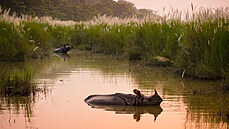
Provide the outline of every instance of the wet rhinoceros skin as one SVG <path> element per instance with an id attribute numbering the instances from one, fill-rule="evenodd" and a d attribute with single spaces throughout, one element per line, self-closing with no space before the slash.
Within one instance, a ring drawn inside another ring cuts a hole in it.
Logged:
<path id="1" fill-rule="evenodd" d="M 64 45 L 64 46 L 61 47 L 54 50 L 53 52 L 56 53 L 67 53 L 70 49 L 71 51 L 71 47 L 69 46 Z"/>
<path id="2" fill-rule="evenodd" d="M 159 106 L 162 101 L 163 101 L 161 97 L 158 94 L 156 90 L 155 89 L 155 94 L 152 96 L 144 96 L 144 95 L 140 93 L 140 91 L 135 89 L 134 91 L 135 95 L 134 94 L 130 94 L 118 93 L 106 95 L 91 95 L 87 97 L 84 101 L 88 104 L 91 105 L 118 105 L 135 106 Z"/>

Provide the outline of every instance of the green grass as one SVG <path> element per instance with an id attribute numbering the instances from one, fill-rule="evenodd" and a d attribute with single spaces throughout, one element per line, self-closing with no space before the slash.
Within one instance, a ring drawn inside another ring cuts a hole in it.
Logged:
<path id="1" fill-rule="evenodd" d="M 149 64 L 155 64 L 157 56 L 164 57 L 170 61 L 172 65 L 181 75 L 182 72 L 184 76 L 189 75 L 200 78 L 229 78 L 229 19 L 228 10 L 226 9 L 209 10 L 211 9 L 192 10 L 192 13 L 185 13 L 187 19 L 181 19 L 180 12 L 173 11 L 172 14 L 166 15 L 162 18 L 143 20 L 132 18 L 123 20 L 107 17 L 99 17 L 90 21 L 77 23 L 51 20 L 36 20 L 36 18 L 28 20 L 22 18 L 18 20 L 16 17 L 10 16 L 5 12 L 3 12 L 0 18 L 0 60 L 13 61 L 26 60 L 33 57 L 37 57 L 49 54 L 52 48 L 67 44 L 79 49 L 89 50 L 100 53 L 117 55 L 118 56 L 122 55 L 130 59 L 140 59 Z"/>
<path id="2" fill-rule="evenodd" d="M 179 49 L 177 57 L 175 60 L 175 66 L 181 69 L 185 69 L 189 70 L 190 73 L 196 75 L 202 74 L 203 76 L 216 77 L 228 77 L 229 75 L 229 56 L 229 28 L 228 30 L 229 24 L 225 23 L 223 19 L 216 19 L 213 21 L 209 21 L 199 22 L 197 21 L 189 23 L 184 24 L 184 28 L 183 32 L 184 36 L 182 37 L 180 47 L 181 45 L 180 51 Z"/>
<path id="3" fill-rule="evenodd" d="M 32 82 L 32 75 L 30 70 L 28 69 L 26 70 L 21 70 L 23 71 L 17 70 L 15 70 L 10 72 L 2 71 L 0 74 L 0 91 L 2 96 L 30 96 L 31 94 L 35 94 L 36 88 L 36 87 Z"/>
<path id="4" fill-rule="evenodd" d="M 33 22 L 23 22 L 21 23 L 24 28 L 21 28 L 24 30 L 21 32 L 24 32 L 23 35 L 27 40 L 27 44 L 30 44 L 32 46 L 33 50 L 32 49 L 33 55 L 34 56 L 42 54 L 47 55 L 48 55 L 49 52 L 48 51 L 51 47 L 51 37 L 49 32 L 48 34 L 47 30 L 51 28 L 50 27 L 47 23 L 39 23 L 35 22 L 31 21 Z"/>
<path id="5" fill-rule="evenodd" d="M 47 23 L 40 23 L 33 21 L 25 21 L 21 22 L 19 26 L 15 26 L 14 23 L 12 23 L 4 21 L 0 21 L 0 47 L 1 45 L 0 52 L 0 60 L 3 61 L 22 61 L 38 57 L 46 56 L 50 53 L 52 48 L 61 46 L 62 45 L 67 44 L 71 45 L 71 38 L 73 33 L 71 27 L 65 26 L 56 25 L 54 26 L 50 25 Z"/>
<path id="6" fill-rule="evenodd" d="M 14 15 L 9 15 L 9 11 L 0 8 L 0 61 L 24 61 L 33 58 L 41 57 L 46 56 L 50 53 L 52 48 L 61 46 L 62 45 L 67 44 L 71 45 L 71 38 L 73 34 L 73 29 L 71 24 L 75 24 L 75 22 L 69 21 L 63 21 L 53 20 L 49 17 L 37 18 L 32 18 L 28 16 L 17 17 Z"/>
<path id="7" fill-rule="evenodd" d="M 200 78 L 229 78 L 229 22 L 223 18 L 214 18 L 216 19 L 202 20 L 194 20 L 187 22 L 182 22 L 178 20 L 172 20 L 160 22 L 154 22 L 132 23 L 121 25 L 116 24 L 112 25 L 105 24 L 89 25 L 76 25 L 74 38 L 77 39 L 75 45 L 79 48 L 107 54 L 124 55 L 128 58 L 133 59 L 141 59 L 150 64 L 154 64 L 155 58 L 156 56 L 160 56 L 168 58 L 172 62 L 175 69 L 181 73 L 185 70 L 185 75 L 189 75 Z"/>
<path id="8" fill-rule="evenodd" d="M 5 21 L 1 21 L 0 19 L 0 55 L 0 60 L 14 60 L 12 61 L 19 60 L 23 60 L 27 58 L 31 53 L 30 49 L 31 49 L 29 44 L 26 43 L 26 40 L 20 32 L 20 29 L 12 23 L 9 23 Z"/>

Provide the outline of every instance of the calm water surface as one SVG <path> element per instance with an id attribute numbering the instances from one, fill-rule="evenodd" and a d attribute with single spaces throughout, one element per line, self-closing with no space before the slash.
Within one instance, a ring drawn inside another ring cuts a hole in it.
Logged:
<path id="1" fill-rule="evenodd" d="M 35 84 L 46 90 L 40 90 L 35 96 L 27 97 L 15 97 L 7 98 L 1 97 L 0 106 L 0 129 L 22 129 L 26 128 L 39 129 L 115 129 L 137 129 L 141 128 L 148 129 L 154 128 L 163 129 L 216 128 L 228 129 L 228 117 L 225 117 L 224 113 L 229 110 L 229 94 L 221 93 L 219 81 L 204 81 L 188 79 L 182 79 L 178 76 L 167 72 L 165 68 L 151 67 L 142 66 L 135 62 L 131 62 L 127 60 L 119 59 L 109 56 L 105 56 L 80 52 L 71 51 L 70 57 L 62 58 L 55 55 L 50 56 L 50 58 L 36 61 L 28 62 L 24 64 L 16 63 L 6 64 L 1 62 L 1 68 L 19 68 L 29 65 L 35 74 Z M 107 94 L 119 92 L 126 93 L 131 93 L 134 88 L 140 89 L 144 95 L 153 95 L 156 88 L 158 93 L 164 100 L 159 107 L 134 107 L 112 106 L 106 106 L 90 107 L 83 101 L 89 94 Z"/>

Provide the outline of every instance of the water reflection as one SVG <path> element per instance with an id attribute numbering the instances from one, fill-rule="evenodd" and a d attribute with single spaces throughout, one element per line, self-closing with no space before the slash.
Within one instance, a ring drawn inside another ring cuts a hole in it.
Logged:
<path id="1" fill-rule="evenodd" d="M 186 120 L 185 127 L 190 128 L 228 128 L 229 120 L 229 96 L 228 92 L 222 90 L 222 85 L 219 81 L 211 80 L 203 80 L 193 79 L 187 78 L 183 79 L 176 75 L 171 73 L 171 69 L 163 68 L 159 69 L 155 67 L 150 67 L 146 66 L 142 67 L 135 67 L 134 65 L 130 65 L 131 73 L 132 77 L 135 79 L 138 84 L 138 88 L 139 88 L 149 94 L 151 94 L 153 89 L 159 89 L 160 92 L 162 92 L 162 98 L 166 101 L 160 106 L 170 108 L 171 111 L 175 107 L 181 107 L 179 112 L 185 112 L 186 116 L 185 118 Z M 165 105 L 165 103 L 171 105 L 169 106 Z"/>
<path id="2" fill-rule="evenodd" d="M 158 116 L 163 110 L 160 106 L 143 107 L 135 106 L 125 106 L 109 105 L 94 105 L 90 107 L 92 107 L 92 108 L 105 110 L 106 111 L 111 111 L 116 113 L 114 114 L 133 114 L 133 120 L 134 118 L 137 122 L 140 121 L 141 118 L 143 114 L 148 114 L 146 113 L 153 115 L 154 115 L 154 120 L 155 122 Z"/>
<path id="3" fill-rule="evenodd" d="M 17 97 L 13 96 L 15 97 L 8 97 L 10 98 L 4 97 L 2 97 L 0 103 L 0 109 L 3 111 L 4 111 L 8 110 L 11 115 L 11 113 L 14 114 L 22 114 L 20 113 L 24 114 L 25 120 L 26 118 L 29 122 L 33 112 L 33 105 L 35 102 L 35 97 L 31 96 L 27 97 Z M 9 124 L 11 124 L 11 120 L 9 117 Z M 3 113 L 5 112 L 1 112 Z M 14 121 L 15 123 L 15 120 Z"/>
<path id="4" fill-rule="evenodd" d="M 198 92 L 198 93 L 188 95 L 188 97 L 184 97 L 183 101 L 186 105 L 187 108 L 186 109 L 187 114 L 186 115 L 186 122 L 187 120 L 186 126 L 190 128 L 190 126 L 194 126 L 191 123 L 195 122 L 196 124 L 195 126 L 199 128 L 200 128 L 204 125 L 208 128 L 221 128 L 228 127 L 229 120 L 227 114 L 228 116 L 229 110 L 229 99 L 228 101 L 229 96 L 225 94 L 224 95 L 213 92 L 208 93 L 204 92 L 202 93 Z"/>
<path id="5" fill-rule="evenodd" d="M 115 57 L 84 53 L 70 52 L 71 58 L 66 55 L 60 58 L 55 56 L 48 59 L 38 60 L 22 63 L 13 63 L 0 65 L 0 69 L 6 69 L 23 68 L 29 65 L 35 74 L 36 82 L 41 86 L 45 84 L 51 87 L 55 91 L 50 93 L 52 97 L 43 100 L 39 95 L 35 98 L 11 98 L 9 99 L 1 97 L 0 112 L 0 118 L 7 116 L 6 124 L 9 123 L 9 115 L 18 114 L 23 114 L 22 117 L 27 116 L 36 123 L 38 128 L 65 128 L 66 126 L 70 128 L 79 127 L 85 128 L 91 126 L 84 124 L 94 120 L 97 125 L 90 128 L 108 128 L 112 125 L 105 126 L 102 120 L 110 124 L 115 123 L 112 118 L 115 117 L 117 122 L 123 122 L 133 126 L 132 129 L 145 126 L 152 126 L 152 119 L 147 119 L 149 114 L 157 119 L 153 126 L 156 128 L 223 128 L 228 128 L 229 100 L 229 94 L 221 94 L 220 87 L 220 83 L 215 81 L 207 81 L 191 79 L 181 79 L 179 75 L 173 74 L 165 68 L 143 66 L 137 62 L 120 59 L 113 59 Z M 144 95 L 154 95 L 154 89 L 156 89 L 164 100 L 159 108 L 149 107 L 145 108 L 139 107 L 92 107 L 100 110 L 93 110 L 83 102 L 85 97 L 92 93 L 106 93 L 123 92 L 128 93 L 135 88 L 140 89 Z M 137 126 L 134 121 L 125 115 L 115 115 L 111 112 L 118 114 L 133 114 L 134 120 L 139 121 Z M 123 127 L 117 124 L 113 127 Z M 11 117 L 11 124 L 14 122 Z M 24 125 L 17 128 L 24 128 Z M 0 119 L 0 129 L 2 122 Z M 102 115 L 101 119 L 97 117 Z M 2 128 L 8 128 L 6 125 Z M 16 121 L 17 126 L 20 124 Z M 64 61 L 63 58 L 68 60 Z M 133 121 L 133 123 L 127 120 Z"/>
<path id="6" fill-rule="evenodd" d="M 70 55 L 66 53 L 52 53 L 55 55 L 61 58 L 64 58 L 64 61 L 66 59 L 70 59 Z"/>

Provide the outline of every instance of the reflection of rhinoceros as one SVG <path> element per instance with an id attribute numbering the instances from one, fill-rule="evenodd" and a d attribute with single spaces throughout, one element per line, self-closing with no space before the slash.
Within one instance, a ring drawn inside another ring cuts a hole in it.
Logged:
<path id="1" fill-rule="evenodd" d="M 53 52 L 58 53 L 67 53 L 70 49 L 71 51 L 71 47 L 69 46 L 63 45 L 65 46 L 63 46 L 59 48 L 54 50 Z"/>
<path id="2" fill-rule="evenodd" d="M 70 55 L 69 55 L 66 53 L 54 53 L 55 55 L 59 57 L 64 58 L 65 61 L 66 57 L 68 59 L 70 59 Z"/>
<path id="3" fill-rule="evenodd" d="M 135 89 L 134 88 L 134 93 L 137 95 L 131 94 L 127 94 L 119 93 L 107 95 L 91 95 L 89 96 L 84 100 L 87 104 L 92 105 L 117 105 L 134 106 L 159 106 L 162 101 L 163 101 L 161 97 L 158 94 L 156 90 L 155 89 L 155 94 L 151 96 L 144 96 L 139 90 Z"/>
<path id="4" fill-rule="evenodd" d="M 139 121 L 141 116 L 141 114 L 145 114 L 148 113 L 154 115 L 154 121 L 155 121 L 157 117 L 163 110 L 160 106 L 143 106 L 145 107 L 141 106 L 126 106 L 110 105 L 95 105 L 91 107 L 93 108 L 100 109 L 104 109 L 106 111 L 113 111 L 117 114 L 133 114 L 133 118 L 137 120 L 135 121 Z"/>

